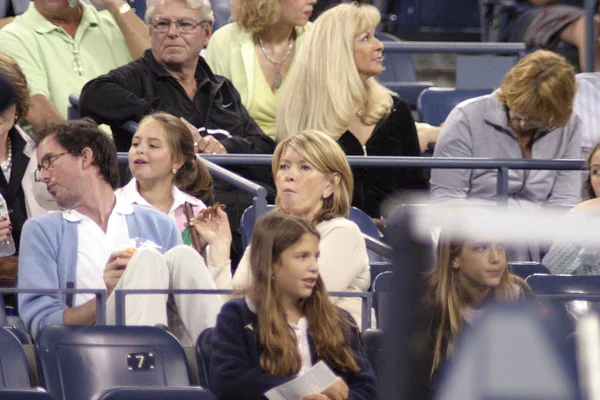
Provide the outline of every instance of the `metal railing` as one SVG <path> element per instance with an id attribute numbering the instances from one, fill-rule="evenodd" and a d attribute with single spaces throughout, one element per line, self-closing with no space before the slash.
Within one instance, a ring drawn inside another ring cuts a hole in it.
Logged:
<path id="1" fill-rule="evenodd" d="M 39 288 L 0 288 L 0 294 L 18 294 L 22 293 L 29 294 L 36 294 L 49 295 L 60 294 L 70 295 L 85 294 L 94 294 L 96 297 L 96 325 L 106 325 L 106 288 L 92 289 L 81 289 L 71 288 L 67 289 Z M 5 308 L 0 306 L 0 313 L 5 313 Z"/>
<path id="2" fill-rule="evenodd" d="M 253 204 L 258 216 L 264 214 L 267 210 L 267 191 L 264 187 L 253 182 L 237 174 L 230 171 L 215 163 L 203 158 L 203 161 L 213 178 L 218 178 L 223 180 L 235 187 L 248 192 L 253 195 Z M 128 154 L 122 152 L 118 153 L 118 162 L 127 164 L 128 160 Z"/>
<path id="3" fill-rule="evenodd" d="M 115 311 L 116 325 L 126 325 L 126 305 L 125 299 L 127 295 L 131 295 L 174 294 L 184 294 L 188 295 L 193 294 L 213 295 L 230 294 L 234 294 L 237 292 L 230 290 L 212 289 L 119 289 L 114 291 L 115 301 Z M 371 327 L 372 319 L 371 310 L 373 306 L 373 298 L 371 292 L 328 292 L 329 296 L 334 297 L 358 297 L 362 299 L 361 320 L 363 330 Z"/>
<path id="4" fill-rule="evenodd" d="M 511 169 L 520 170 L 582 170 L 586 169 L 585 160 L 577 160 L 555 159 L 551 160 L 531 159 L 501 159 L 465 158 L 406 157 L 374 156 L 347 156 L 351 167 L 382 167 L 405 168 L 430 168 L 453 169 L 498 169 L 497 190 L 499 204 L 508 204 L 508 174 Z M 201 155 L 204 159 L 209 160 L 221 165 L 271 165 L 272 155 Z"/>
<path id="5" fill-rule="evenodd" d="M 449 53 L 472 54 L 488 54 L 511 55 L 517 55 L 522 58 L 526 52 L 526 47 L 525 43 L 515 42 L 510 43 L 490 42 L 435 42 L 413 41 L 406 41 L 402 42 L 386 42 L 384 52 L 431 53 Z"/>

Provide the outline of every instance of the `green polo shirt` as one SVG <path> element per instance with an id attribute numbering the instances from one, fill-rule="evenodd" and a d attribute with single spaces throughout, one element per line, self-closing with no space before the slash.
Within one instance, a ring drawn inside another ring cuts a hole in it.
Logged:
<path id="1" fill-rule="evenodd" d="M 57 108 L 63 117 L 67 117 L 68 96 L 72 93 L 79 93 L 84 85 L 88 81 L 113 69 L 133 61 L 122 33 L 112 15 L 107 11 L 99 11 L 84 2 L 79 2 L 83 10 L 81 21 L 73 39 L 64 29 L 51 23 L 40 14 L 31 1 L 28 10 L 0 31 L 0 51 L 11 55 L 19 64 L 26 76 L 32 96 L 38 94 L 46 96 Z"/>

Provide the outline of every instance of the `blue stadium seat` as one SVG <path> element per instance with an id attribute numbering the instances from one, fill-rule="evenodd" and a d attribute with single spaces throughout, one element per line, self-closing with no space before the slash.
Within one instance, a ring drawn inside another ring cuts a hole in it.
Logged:
<path id="1" fill-rule="evenodd" d="M 384 334 L 382 330 L 378 329 L 368 329 L 362 332 L 362 336 L 365 350 L 368 359 L 373 369 L 378 382 L 382 382 L 381 376 L 383 365 L 382 356 L 384 348 Z"/>
<path id="2" fill-rule="evenodd" d="M 373 288 L 375 278 L 384 272 L 390 271 L 393 269 L 393 265 L 389 262 L 381 261 L 377 261 L 373 262 L 370 262 L 371 284 L 371 288 Z"/>
<path id="3" fill-rule="evenodd" d="M 69 97 L 69 104 L 67 110 L 68 121 L 69 120 L 76 120 L 81 119 L 81 116 L 79 112 L 79 94 L 70 94 Z"/>
<path id="4" fill-rule="evenodd" d="M 21 343 L 17 337 L 8 329 L 0 327 L 0 388 L 5 389 L 30 389 L 31 385 L 27 365 L 26 357 Z"/>
<path id="5" fill-rule="evenodd" d="M 378 326 L 381 326 L 382 317 L 386 314 L 386 310 L 389 309 L 393 288 L 393 271 L 386 271 L 376 276 L 372 286 L 373 298 L 373 307 L 375 310 Z"/>
<path id="6" fill-rule="evenodd" d="M 508 262 L 509 271 L 513 274 L 525 279 L 531 275 L 536 274 L 551 274 L 547 267 L 540 263 L 536 262 L 522 261 L 524 262 Z"/>
<path id="7" fill-rule="evenodd" d="M 240 223 L 240 227 L 242 242 L 242 247 L 245 249 L 249 243 L 254 225 L 255 225 L 256 219 L 254 212 L 254 207 L 250 205 L 242 214 Z M 269 211 L 274 209 L 275 205 L 267 205 L 267 210 Z"/>
<path id="8" fill-rule="evenodd" d="M 492 89 L 459 89 L 449 88 L 431 87 L 423 91 L 420 95 L 418 101 L 418 109 L 422 121 L 435 126 L 438 126 L 444 122 L 452 109 L 460 103 L 468 99 L 492 93 Z"/>
<path id="9" fill-rule="evenodd" d="M 557 334 L 565 338 L 575 331 L 575 325 L 579 317 L 590 312 L 600 312 L 600 276 L 544 275 L 546 274 L 535 274 L 528 277 L 526 281 L 529 285 L 539 301 L 546 309 L 549 316 L 554 323 Z"/>
<path id="10" fill-rule="evenodd" d="M 30 389 L 0 389 L 0 400 L 52 400 L 55 398 L 41 388 L 34 388 Z"/>
<path id="11" fill-rule="evenodd" d="M 480 41 L 481 36 L 480 25 L 480 20 L 478 0 L 402 0 L 391 2 L 390 11 L 384 18 L 388 21 L 384 26 L 384 30 L 392 33 L 404 40 L 447 41 Z"/>
<path id="12" fill-rule="evenodd" d="M 173 335 L 159 328 L 144 326 L 95 326 L 49 325 L 40 332 L 37 339 L 41 380 L 48 391 L 58 399 L 87 400 L 107 389 L 132 386 L 137 387 L 187 387 L 191 385 L 189 368 L 183 347 Z"/>
<path id="13" fill-rule="evenodd" d="M 199 336 L 196 342 L 195 346 L 195 350 L 198 366 L 200 385 L 210 390 L 209 373 L 210 358 L 212 347 L 212 339 L 213 327 L 204 330 Z"/>
<path id="14" fill-rule="evenodd" d="M 412 109 L 416 109 L 419 94 L 426 88 L 433 86 L 433 82 L 418 82 L 416 72 L 412 58 L 409 53 L 391 52 L 384 52 L 385 57 L 384 64 L 384 70 L 377 78 L 378 81 L 392 91 L 397 93 L 401 98 L 407 102 Z M 374 35 L 385 45 L 386 42 L 394 42 L 401 41 L 397 37 L 388 33 L 378 32 Z"/>
<path id="15" fill-rule="evenodd" d="M 197 387 L 173 388 L 169 387 L 153 388 L 123 387 L 119 388 L 109 389 L 93 397 L 92 400 L 180 400 L 217 400 L 217 397 L 209 391 L 203 388 Z"/>

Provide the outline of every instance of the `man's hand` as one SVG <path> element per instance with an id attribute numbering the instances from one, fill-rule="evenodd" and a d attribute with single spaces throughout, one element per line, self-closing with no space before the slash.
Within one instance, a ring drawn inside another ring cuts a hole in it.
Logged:
<path id="1" fill-rule="evenodd" d="M 304 396 L 300 398 L 298 399 L 300 400 L 331 400 L 329 397 L 323 394 L 312 394 Z"/>
<path id="2" fill-rule="evenodd" d="M 227 154 L 226 148 L 217 140 L 213 136 L 207 135 L 209 136 L 202 137 L 198 143 L 198 153 L 215 154 Z"/>
<path id="3" fill-rule="evenodd" d="M 112 253 L 109 258 L 105 267 L 103 276 L 107 289 L 107 298 L 110 296 L 122 275 L 132 255 L 131 253 L 125 250 L 119 250 Z"/>
<path id="4" fill-rule="evenodd" d="M 108 10 L 111 14 L 115 15 L 118 11 L 120 6 L 126 3 L 122 0 L 90 0 L 91 2 L 95 7 Z"/>

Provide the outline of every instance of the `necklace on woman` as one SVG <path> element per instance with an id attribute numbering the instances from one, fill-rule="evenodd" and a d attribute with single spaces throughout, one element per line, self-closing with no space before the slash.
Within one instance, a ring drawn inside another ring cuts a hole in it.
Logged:
<path id="1" fill-rule="evenodd" d="M 7 141 L 7 156 L 6 160 L 0 163 L 0 167 L 5 175 L 10 174 L 10 172 L 12 165 L 12 147 L 10 138 L 8 138 Z"/>
<path id="2" fill-rule="evenodd" d="M 281 85 L 281 66 L 287 59 L 291 53 L 292 48 L 294 43 L 294 33 L 293 31 L 291 35 L 290 35 L 288 47 L 286 53 L 283 58 L 279 61 L 274 61 L 268 54 L 264 46 L 264 44 L 260 34 L 257 33 L 258 38 L 261 49 L 266 58 L 270 63 L 274 65 L 275 71 L 275 88 L 278 89 Z"/>

